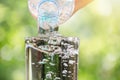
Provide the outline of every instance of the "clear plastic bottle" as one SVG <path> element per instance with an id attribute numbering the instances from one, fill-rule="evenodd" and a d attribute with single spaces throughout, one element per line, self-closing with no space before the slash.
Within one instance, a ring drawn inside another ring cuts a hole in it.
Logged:
<path id="1" fill-rule="evenodd" d="M 28 3 L 29 9 L 32 15 L 36 18 L 37 18 L 38 22 L 38 26 L 44 29 L 54 28 L 58 26 L 63 23 L 64 23 L 71 17 L 74 10 L 74 0 L 29 0 Z"/>

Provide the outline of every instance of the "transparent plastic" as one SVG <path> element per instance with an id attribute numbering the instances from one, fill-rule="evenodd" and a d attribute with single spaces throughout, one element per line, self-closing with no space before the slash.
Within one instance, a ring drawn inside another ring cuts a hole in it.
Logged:
<path id="1" fill-rule="evenodd" d="M 29 0 L 28 2 L 28 6 L 31 13 L 35 18 L 37 18 L 39 26 L 44 29 L 47 29 L 51 27 L 51 28 L 55 28 L 55 27 L 59 26 L 59 25 L 64 23 L 71 17 L 74 10 L 74 0 Z"/>

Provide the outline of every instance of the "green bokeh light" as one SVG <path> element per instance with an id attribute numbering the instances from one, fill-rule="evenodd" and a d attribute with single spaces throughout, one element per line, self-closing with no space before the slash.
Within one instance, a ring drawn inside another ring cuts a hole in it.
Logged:
<path id="1" fill-rule="evenodd" d="M 120 4 L 119 6 L 120 1 L 118 0 L 96 0 L 92 2 L 92 3 L 78 11 L 71 19 L 64 24 L 60 25 L 60 29 L 59 32 L 64 35 L 67 36 L 76 36 L 80 38 L 80 46 L 79 65 L 79 79 L 77 80 L 120 80 L 120 23 L 119 25 L 120 17 L 120 8 L 119 10 Z M 24 41 L 25 37 L 30 36 L 36 36 L 37 34 L 37 24 L 35 20 L 36 19 L 33 19 L 28 10 L 27 1 L 23 0 L 15 1 L 17 0 L 1 0 L 0 3 L 0 80 L 25 80 L 25 45 Z"/>

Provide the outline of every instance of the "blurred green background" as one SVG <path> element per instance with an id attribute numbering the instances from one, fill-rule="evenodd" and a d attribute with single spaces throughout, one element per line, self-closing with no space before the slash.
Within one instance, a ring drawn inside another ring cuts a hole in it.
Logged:
<path id="1" fill-rule="evenodd" d="M 64 24 L 60 26 L 60 28 L 59 32 L 65 36 L 72 36 L 79 37 L 80 39 L 80 44 L 79 65 L 79 79 L 77 80 L 120 80 L 120 0 L 94 0 L 93 2 L 84 8 L 80 10 L 69 20 Z M 37 36 L 37 24 L 35 20 L 33 19 L 28 10 L 27 4 L 27 0 L 0 0 L 0 80 L 25 80 L 25 42 L 24 44 L 25 37 L 36 36 Z"/>

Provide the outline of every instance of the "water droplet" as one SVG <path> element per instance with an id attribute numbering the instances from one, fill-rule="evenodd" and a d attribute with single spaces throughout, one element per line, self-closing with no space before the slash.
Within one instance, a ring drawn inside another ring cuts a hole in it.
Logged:
<path id="1" fill-rule="evenodd" d="M 76 61 L 70 60 L 69 59 L 69 64 L 73 65 L 75 62 Z"/>
<path id="2" fill-rule="evenodd" d="M 55 64 L 50 62 L 49 64 L 52 66 L 55 66 Z"/>
<path id="3" fill-rule="evenodd" d="M 64 66 L 67 67 L 68 67 L 68 64 L 67 63 L 63 63 Z"/>
<path id="4" fill-rule="evenodd" d="M 35 65 L 35 63 L 32 63 L 32 65 Z"/>
<path id="5" fill-rule="evenodd" d="M 57 77 L 53 80 L 60 80 L 62 78 L 59 77 Z"/>
<path id="6" fill-rule="evenodd" d="M 46 76 L 47 79 L 52 79 L 52 77 L 51 73 L 47 73 Z"/>
<path id="7" fill-rule="evenodd" d="M 63 74 L 67 74 L 67 70 L 63 70 L 62 72 Z"/>

